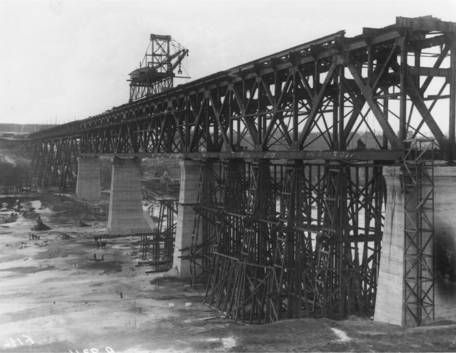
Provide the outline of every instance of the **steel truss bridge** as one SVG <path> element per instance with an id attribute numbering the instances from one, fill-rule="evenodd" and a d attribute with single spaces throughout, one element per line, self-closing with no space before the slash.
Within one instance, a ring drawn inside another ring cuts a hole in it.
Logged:
<path id="1" fill-rule="evenodd" d="M 381 173 L 382 165 L 400 161 L 409 147 L 408 140 L 421 139 L 433 140 L 432 154 L 449 162 L 455 159 L 456 71 L 456 24 L 428 16 L 416 18 L 397 17 L 395 24 L 382 28 L 364 28 L 361 35 L 349 38 L 341 31 L 171 89 L 165 92 L 117 107 L 96 116 L 62 125 L 29 135 L 37 184 L 65 187 L 75 184 L 78 155 L 88 155 L 186 158 L 203 160 L 202 187 L 195 222 L 194 245 L 182 255 L 192 260 L 195 276 L 200 273 L 209 282 L 207 300 L 236 318 L 256 322 L 311 315 L 342 316 L 352 313 L 371 315 L 374 308 L 383 224 L 385 186 Z M 410 322 L 419 324 L 433 315 L 429 303 L 432 285 L 424 291 L 416 286 L 423 281 L 409 280 Z M 407 275 L 420 279 L 425 275 L 413 266 Z"/>

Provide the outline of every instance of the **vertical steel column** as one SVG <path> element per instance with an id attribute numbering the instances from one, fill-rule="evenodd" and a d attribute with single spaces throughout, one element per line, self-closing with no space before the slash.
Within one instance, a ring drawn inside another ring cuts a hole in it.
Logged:
<path id="1" fill-rule="evenodd" d="M 344 87 L 345 73 L 345 69 L 344 65 L 340 65 L 339 67 L 338 84 L 337 101 L 338 113 L 337 111 L 338 119 L 338 128 L 336 132 L 338 136 L 336 146 L 337 149 L 342 151 L 346 149 L 346 142 L 344 136 L 344 117 L 345 111 L 344 107 L 345 103 L 345 96 L 344 98 L 345 92 Z"/>
<path id="2" fill-rule="evenodd" d="M 434 142 L 427 140 L 408 140 L 410 147 L 404 158 L 403 165 L 403 183 L 405 195 L 404 226 L 405 233 L 404 240 L 404 286 L 403 321 L 405 326 L 419 326 L 434 320 L 434 183 L 433 179 L 434 169 L 433 154 Z M 424 152 L 428 152 L 426 158 Z"/>
<path id="3" fill-rule="evenodd" d="M 399 137 L 400 141 L 404 141 L 407 137 L 407 93 L 406 89 L 407 71 L 407 61 L 408 57 L 407 52 L 408 48 L 407 41 L 407 33 L 404 33 L 400 41 L 400 78 L 400 94 L 399 123 Z"/>
<path id="4" fill-rule="evenodd" d="M 298 109 L 297 88 L 298 90 L 297 83 L 297 68 L 293 66 L 292 73 L 292 80 L 293 89 L 292 94 L 293 116 L 293 142 L 294 148 L 298 150 L 299 148 L 299 119 L 298 115 L 299 109 Z"/>
<path id="5" fill-rule="evenodd" d="M 453 34 L 451 39 L 450 56 L 450 76 L 449 85 L 450 90 L 449 113 L 449 156 L 448 160 L 452 162 L 455 157 L 456 151 L 456 140 L 455 142 L 456 128 L 456 35 Z"/>
<path id="6" fill-rule="evenodd" d="M 388 122 L 389 114 L 389 96 L 388 98 L 389 91 L 389 87 L 385 87 L 383 91 L 384 96 L 383 101 L 383 112 L 385 119 L 386 122 Z M 383 133 L 383 135 L 382 148 L 386 150 L 388 149 L 388 141 L 387 137 L 385 133 Z"/>

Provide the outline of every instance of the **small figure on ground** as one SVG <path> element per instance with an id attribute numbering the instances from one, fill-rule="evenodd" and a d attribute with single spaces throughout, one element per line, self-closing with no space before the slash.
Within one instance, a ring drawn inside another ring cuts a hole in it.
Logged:
<path id="1" fill-rule="evenodd" d="M 32 230 L 39 231 L 52 229 L 50 227 L 45 224 L 44 223 L 41 218 L 39 214 L 36 220 L 36 224 L 33 228 L 32 226 Z"/>

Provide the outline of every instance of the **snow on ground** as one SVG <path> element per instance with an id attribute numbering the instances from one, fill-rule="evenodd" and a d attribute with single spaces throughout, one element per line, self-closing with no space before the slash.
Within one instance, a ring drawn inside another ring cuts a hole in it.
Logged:
<path id="1" fill-rule="evenodd" d="M 34 201 L 37 211 L 50 210 L 42 214 L 43 221 L 51 227 L 49 231 L 39 232 L 40 240 L 30 240 L 28 235 L 34 222 L 32 218 L 20 217 L 17 222 L 5 228 L 0 228 L 0 352 L 136 353 L 147 352 L 263 352 L 314 351 L 456 351 L 455 326 L 450 325 L 429 332 L 407 330 L 358 318 L 342 321 L 312 318 L 285 320 L 265 325 L 247 325 L 223 319 L 221 314 L 202 303 L 204 288 L 192 289 L 187 283 L 165 277 L 161 274 L 146 275 L 145 268 L 136 266 L 138 247 L 129 239 L 109 240 L 106 249 L 97 249 L 93 240 L 93 233 L 104 231 L 104 220 L 84 213 L 90 227 L 73 226 L 82 216 L 74 210 L 85 210 L 67 200 L 59 201 L 58 205 Z M 94 261 L 93 254 L 104 255 L 104 261 Z M 53 208 L 60 210 L 57 218 Z"/>
<path id="2" fill-rule="evenodd" d="M 343 331 L 339 329 L 335 328 L 331 328 L 331 329 L 337 337 L 339 342 L 347 342 L 351 340 L 350 337 L 347 336 L 346 332 Z"/>

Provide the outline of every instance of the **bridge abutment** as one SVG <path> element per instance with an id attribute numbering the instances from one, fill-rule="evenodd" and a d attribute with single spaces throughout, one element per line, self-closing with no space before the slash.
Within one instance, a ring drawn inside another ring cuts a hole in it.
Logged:
<path id="1" fill-rule="evenodd" d="M 401 182 L 401 167 L 384 167 L 383 172 L 387 188 L 387 197 L 384 227 L 374 320 L 399 325 L 404 325 L 405 308 L 404 303 L 404 249 L 405 215 L 405 200 Z M 456 201 L 456 167 L 444 166 L 434 167 L 434 219 L 435 239 L 434 260 L 435 288 L 435 320 L 456 319 L 456 215 L 454 205 Z"/>
<path id="2" fill-rule="evenodd" d="M 78 170 L 76 188 L 76 196 L 80 199 L 88 201 L 96 201 L 100 200 L 101 194 L 101 179 L 100 174 L 101 172 L 100 161 L 98 157 L 78 157 Z"/>
<path id="3" fill-rule="evenodd" d="M 140 161 L 135 158 L 128 158 L 122 159 L 114 156 L 112 167 L 112 174 L 110 196 L 108 220 L 108 231 L 113 234 L 123 234 L 145 232 L 149 232 L 151 230 L 144 217 L 142 206 L 141 176 L 140 167 Z"/>
<path id="4" fill-rule="evenodd" d="M 174 253 L 173 260 L 173 268 L 177 270 L 178 276 L 182 278 L 190 277 L 191 273 L 190 268 L 191 263 L 190 260 L 181 258 L 183 249 L 190 247 L 192 240 L 192 235 L 194 227 L 196 215 L 194 208 L 198 201 L 198 197 L 200 186 L 201 163 L 197 161 L 187 160 L 180 160 L 180 186 L 178 208 Z"/>

